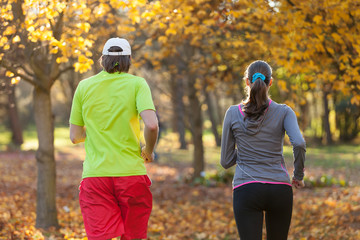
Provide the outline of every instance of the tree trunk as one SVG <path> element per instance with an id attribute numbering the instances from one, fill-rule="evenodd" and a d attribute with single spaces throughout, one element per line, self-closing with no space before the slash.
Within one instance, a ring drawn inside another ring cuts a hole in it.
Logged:
<path id="1" fill-rule="evenodd" d="M 213 93 L 215 100 L 214 102 L 216 111 L 217 113 L 216 118 L 218 123 L 221 124 L 223 120 L 224 115 L 226 110 L 224 111 L 220 105 L 218 93 L 217 89 L 214 89 Z"/>
<path id="2" fill-rule="evenodd" d="M 330 112 L 329 109 L 328 100 L 327 95 L 328 97 L 328 92 L 323 91 L 323 103 L 324 111 L 323 122 L 324 132 L 326 136 L 325 140 L 327 145 L 331 144 L 333 143 L 332 138 L 331 129 L 330 131 L 329 113 Z"/>
<path id="3" fill-rule="evenodd" d="M 21 145 L 23 144 L 23 140 L 22 129 L 20 121 L 18 114 L 16 101 L 15 92 L 15 85 L 10 84 L 9 82 L 8 102 L 8 114 L 10 122 L 10 126 L 12 133 L 12 146 L 16 148 L 16 149 L 20 149 Z"/>
<path id="4" fill-rule="evenodd" d="M 184 92 L 183 80 L 178 78 L 174 77 L 172 82 L 171 83 L 172 94 L 173 114 L 173 128 L 179 135 L 180 149 L 187 149 L 187 146 L 185 138 L 185 108 L 183 100 Z"/>
<path id="5" fill-rule="evenodd" d="M 336 118 L 336 127 L 339 131 L 340 133 L 340 137 L 339 135 L 340 140 L 346 142 L 350 142 L 355 139 L 358 135 L 359 131 L 359 124 L 357 124 L 360 118 L 360 109 L 356 106 L 351 104 L 350 101 L 350 97 L 347 99 L 334 99 L 335 104 Z"/>
<path id="6" fill-rule="evenodd" d="M 60 82 L 61 89 L 65 97 L 65 104 L 64 102 L 65 108 L 66 106 L 65 111 L 62 116 L 66 116 L 66 119 L 69 119 L 72 103 L 73 97 L 77 86 L 80 81 L 79 79 L 80 77 L 80 73 L 74 71 L 70 71 L 61 75 L 60 79 L 59 83 Z"/>
<path id="7" fill-rule="evenodd" d="M 202 118 L 201 105 L 197 95 L 197 90 L 195 87 L 195 82 L 196 80 L 194 76 L 190 76 L 188 80 L 188 93 L 190 106 L 189 107 L 190 112 L 189 117 L 190 122 L 191 126 L 192 136 L 194 146 L 193 163 L 194 172 L 193 174 L 193 178 L 201 177 L 202 173 L 205 169 L 204 154 L 203 142 L 202 137 L 203 125 Z"/>
<path id="8" fill-rule="evenodd" d="M 35 86 L 34 93 L 34 103 L 35 121 L 37 130 L 39 145 L 36 155 L 37 165 L 38 170 L 37 187 L 36 227 L 45 229 L 51 226 L 59 227 L 58 226 L 56 203 L 56 167 L 54 155 L 54 121 L 52 113 L 51 105 L 50 90 L 46 91 L 46 92 Z"/>
<path id="9" fill-rule="evenodd" d="M 309 113 L 309 104 L 307 100 L 306 103 L 301 105 L 300 104 L 301 113 L 301 117 L 299 122 L 300 128 L 303 132 L 308 127 L 310 118 Z"/>
<path id="10" fill-rule="evenodd" d="M 217 116 L 218 115 L 216 112 L 216 107 L 212 98 L 211 97 L 210 93 L 207 91 L 206 92 L 206 87 L 204 91 L 206 103 L 208 107 L 207 109 L 208 111 L 209 118 L 211 122 L 211 128 L 215 139 L 216 145 L 217 147 L 221 146 L 221 138 L 219 134 L 217 129 L 218 125 Z"/>

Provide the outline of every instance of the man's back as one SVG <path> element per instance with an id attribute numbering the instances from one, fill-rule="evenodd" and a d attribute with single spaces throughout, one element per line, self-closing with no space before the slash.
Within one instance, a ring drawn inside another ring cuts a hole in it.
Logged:
<path id="1" fill-rule="evenodd" d="M 140 134 L 139 113 L 145 109 L 155 109 L 153 105 L 150 90 L 145 80 L 127 73 L 108 73 L 103 71 L 98 74 L 85 80 L 81 81 L 74 96 L 74 101 L 78 107 L 76 107 L 71 111 L 81 111 L 81 114 L 72 114 L 71 123 L 81 126 L 86 125 L 86 137 L 85 146 L 87 155 L 84 163 L 83 178 L 87 177 L 104 176 L 121 176 L 142 175 L 147 173 L 143 163 L 143 159 L 140 156 Z"/>

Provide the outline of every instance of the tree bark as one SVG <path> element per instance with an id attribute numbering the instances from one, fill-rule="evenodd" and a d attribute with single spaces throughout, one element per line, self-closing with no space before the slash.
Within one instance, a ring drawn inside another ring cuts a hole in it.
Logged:
<path id="1" fill-rule="evenodd" d="M 194 146 L 193 161 L 193 167 L 194 171 L 193 176 L 194 179 L 200 177 L 205 168 L 203 143 L 202 136 L 203 126 L 201 106 L 200 102 L 197 95 L 197 89 L 195 88 L 195 84 L 196 78 L 193 76 L 189 76 L 188 83 L 188 94 L 190 106 L 189 107 L 190 112 L 189 117 L 190 122 L 191 126 L 192 136 Z"/>
<path id="2" fill-rule="evenodd" d="M 350 102 L 350 98 L 345 99 L 339 98 L 341 99 L 334 99 L 336 107 L 335 106 L 336 116 L 336 126 L 340 133 L 339 139 L 344 142 L 350 142 L 356 138 L 358 136 L 359 132 L 359 124 L 357 124 L 360 119 L 360 110 L 356 105 L 352 105 Z"/>
<path id="3" fill-rule="evenodd" d="M 37 216 L 36 221 L 36 227 L 45 229 L 51 226 L 59 227 L 58 226 L 56 203 L 56 167 L 54 155 L 54 119 L 52 113 L 51 104 L 50 91 L 45 91 L 35 86 L 34 93 L 34 101 L 35 121 L 37 130 L 39 145 L 36 155 L 38 173 L 37 176 L 37 201 L 36 212 Z"/>
<path id="4" fill-rule="evenodd" d="M 69 119 L 73 97 L 77 86 L 80 81 L 80 73 L 73 71 L 69 71 L 63 74 L 62 74 L 59 82 L 62 89 L 62 91 L 65 97 L 65 107 L 66 105 L 65 111 L 62 116 L 66 116 L 66 119 Z"/>
<path id="5" fill-rule="evenodd" d="M 216 109 L 216 106 L 215 106 L 210 94 L 205 88 L 204 92 L 206 103 L 208 107 L 207 109 L 210 121 L 211 121 L 211 128 L 215 139 L 216 145 L 217 147 L 221 146 L 221 138 L 219 134 L 217 129 L 218 125 Z"/>
<path id="6" fill-rule="evenodd" d="M 179 137 L 180 149 L 187 149 L 187 146 L 185 138 L 185 108 L 183 100 L 184 92 L 183 80 L 181 79 L 176 79 L 176 77 L 174 77 L 171 83 L 172 94 L 173 114 L 173 127 L 175 131 L 179 134 Z"/>
<path id="7" fill-rule="evenodd" d="M 226 110 L 223 110 L 221 106 L 220 105 L 218 93 L 217 89 L 214 89 L 214 92 L 213 92 L 215 100 L 214 102 L 216 111 L 217 113 L 216 118 L 218 123 L 221 125 Z"/>
<path id="8" fill-rule="evenodd" d="M 8 114 L 10 122 L 10 126 L 12 133 L 12 144 L 16 149 L 20 149 L 20 148 L 23 143 L 23 138 L 22 129 L 20 121 L 18 114 L 16 101 L 15 92 L 15 85 L 12 85 L 8 80 L 9 85 L 8 98 Z"/>
<path id="9" fill-rule="evenodd" d="M 332 138 L 332 136 L 330 128 L 329 113 L 330 112 L 329 109 L 328 95 L 329 93 L 325 91 L 323 91 L 323 105 L 324 109 L 323 124 L 325 136 L 325 140 L 327 145 L 331 144 L 333 143 Z"/>
<path id="10" fill-rule="evenodd" d="M 300 120 L 301 119 L 299 123 L 300 127 L 300 128 L 303 132 L 308 127 L 310 119 L 309 112 L 309 104 L 307 100 L 306 103 L 302 105 L 300 105 L 301 112 L 301 116 Z"/>

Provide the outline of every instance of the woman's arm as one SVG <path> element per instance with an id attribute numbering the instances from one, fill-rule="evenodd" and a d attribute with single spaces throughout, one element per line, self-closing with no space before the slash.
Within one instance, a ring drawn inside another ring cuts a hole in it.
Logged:
<path id="1" fill-rule="evenodd" d="M 230 168 L 236 164 L 237 156 L 237 150 L 235 147 L 235 141 L 236 143 L 231 127 L 231 113 L 228 108 L 228 110 L 225 115 L 224 120 L 222 133 L 221 146 L 221 158 L 220 162 L 222 166 L 226 169 Z"/>
<path id="2" fill-rule="evenodd" d="M 305 159 L 306 145 L 299 128 L 296 116 L 294 112 L 291 108 L 289 108 L 286 114 L 284 121 L 284 127 L 288 136 L 293 147 L 294 165 L 294 179 L 298 181 L 302 181 L 304 176 L 304 167 Z"/>

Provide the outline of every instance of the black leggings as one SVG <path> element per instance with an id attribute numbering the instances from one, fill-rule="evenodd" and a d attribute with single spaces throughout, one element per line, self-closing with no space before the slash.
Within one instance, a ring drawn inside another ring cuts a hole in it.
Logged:
<path id="1" fill-rule="evenodd" d="M 286 240 L 287 238 L 290 225 L 292 213 L 293 197 L 292 187 L 282 184 L 249 183 L 235 189 L 233 193 L 233 209 L 238 230 L 241 240 L 262 240 L 263 217 L 265 212 L 266 229 L 267 235 L 267 240 Z"/>

